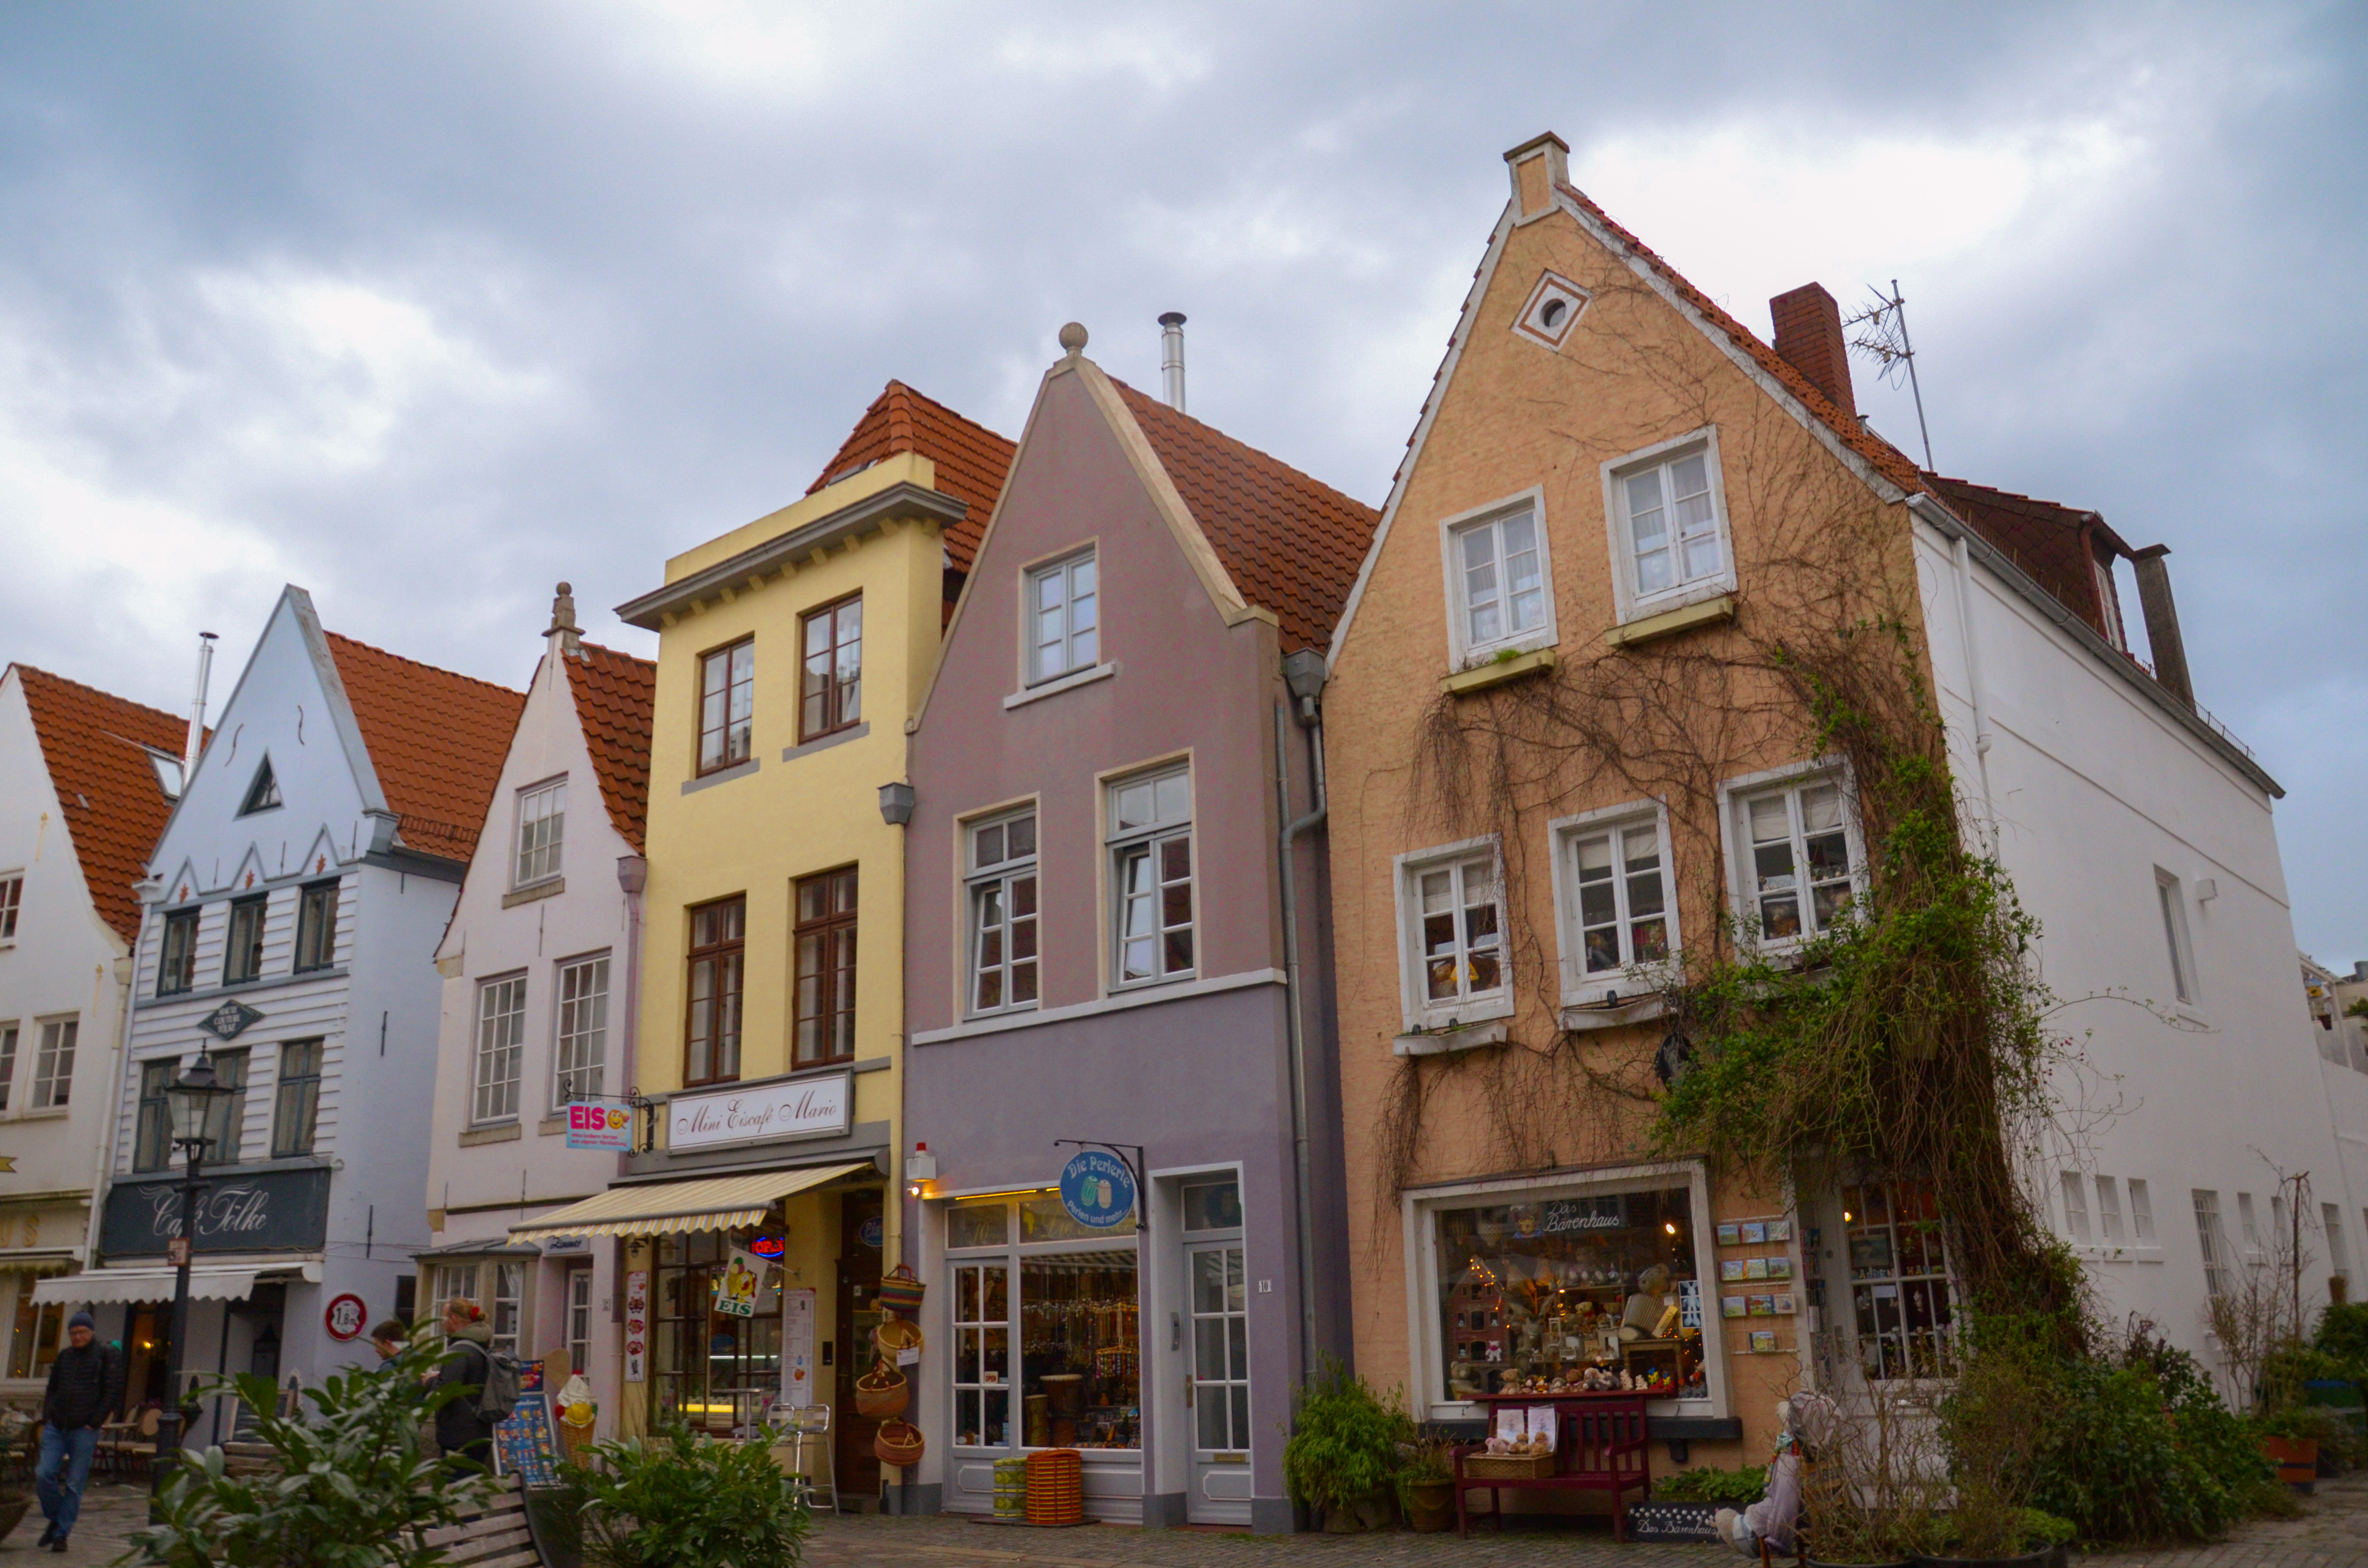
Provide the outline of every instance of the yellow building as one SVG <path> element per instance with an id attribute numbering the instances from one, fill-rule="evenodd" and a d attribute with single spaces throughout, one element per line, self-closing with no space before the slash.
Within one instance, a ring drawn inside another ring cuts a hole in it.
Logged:
<path id="1" fill-rule="evenodd" d="M 717 1432 L 759 1421 L 775 1401 L 835 1406 L 839 1485 L 850 1500 L 879 1493 L 871 1424 L 854 1415 L 852 1381 L 869 1366 L 882 1261 L 900 1256 L 899 1205 L 884 1199 L 901 1178 L 903 841 L 906 725 L 937 659 L 945 615 L 1002 484 L 1010 442 L 892 381 L 803 499 L 667 561 L 664 585 L 619 608 L 622 619 L 660 633 L 645 864 L 624 871 L 644 879 L 631 1079 L 646 1103 L 622 1174 L 609 1192 L 515 1233 L 619 1237 L 626 1351 L 622 1431 L 677 1414 Z M 754 1300 L 731 1299 L 753 1270 Z"/>

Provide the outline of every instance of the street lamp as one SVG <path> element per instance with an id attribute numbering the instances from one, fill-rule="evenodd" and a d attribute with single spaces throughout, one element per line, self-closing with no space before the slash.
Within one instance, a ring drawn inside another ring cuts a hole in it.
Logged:
<path id="1" fill-rule="evenodd" d="M 199 1178 L 215 1103 L 237 1092 L 218 1080 L 210 1053 L 201 1051 L 195 1061 L 166 1090 L 173 1143 L 187 1151 L 186 1173 L 182 1182 L 179 1233 L 168 1241 L 168 1256 L 176 1269 L 174 1302 L 167 1341 L 167 1392 L 165 1410 L 161 1414 L 152 1470 L 152 1489 L 160 1493 L 182 1444 L 181 1385 L 184 1346 L 187 1341 L 197 1204 L 203 1188 Z"/>

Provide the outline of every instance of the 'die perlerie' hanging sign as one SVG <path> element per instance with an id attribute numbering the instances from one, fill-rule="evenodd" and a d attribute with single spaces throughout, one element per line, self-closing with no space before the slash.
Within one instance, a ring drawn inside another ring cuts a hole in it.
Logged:
<path id="1" fill-rule="evenodd" d="M 1087 1149 L 1071 1158 L 1062 1171 L 1058 1188 L 1065 1210 L 1078 1223 L 1096 1229 L 1109 1229 L 1125 1222 L 1133 1212 L 1137 1195 L 1133 1173 L 1125 1159 L 1101 1150 Z"/>

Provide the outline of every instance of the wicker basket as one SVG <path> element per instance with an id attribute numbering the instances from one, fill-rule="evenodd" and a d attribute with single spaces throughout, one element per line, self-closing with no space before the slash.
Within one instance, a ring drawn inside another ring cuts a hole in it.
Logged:
<path id="1" fill-rule="evenodd" d="M 1040 1449 L 1026 1456 L 1025 1516 L 1028 1524 L 1041 1526 L 1064 1526 L 1079 1523 L 1083 1517 L 1081 1455 L 1073 1449 Z"/>
<path id="2" fill-rule="evenodd" d="M 908 1349 L 917 1351 L 924 1346 L 924 1335 L 918 1324 L 908 1320 L 891 1317 L 882 1321 L 874 1330 L 874 1341 L 882 1358 L 893 1363 L 900 1351 Z"/>
<path id="3" fill-rule="evenodd" d="M 1556 1455 L 1494 1455 L 1476 1453 L 1464 1456 L 1460 1462 L 1463 1478 L 1471 1481 L 1543 1479 L 1555 1474 Z"/>
<path id="4" fill-rule="evenodd" d="M 874 1438 L 874 1453 L 882 1463 L 906 1468 L 919 1462 L 925 1451 L 925 1439 L 919 1428 L 901 1419 L 892 1418 L 882 1424 Z"/>
<path id="5" fill-rule="evenodd" d="M 882 1418 L 902 1415 L 909 1405 L 910 1383 L 891 1362 L 882 1359 L 858 1379 L 855 1384 L 855 1401 L 858 1413 L 865 1417 Z"/>
<path id="6" fill-rule="evenodd" d="M 919 1281 L 909 1266 L 899 1263 L 882 1278 L 877 1289 L 877 1297 L 882 1306 L 892 1312 L 907 1314 L 917 1312 L 925 1299 L 926 1286 Z"/>

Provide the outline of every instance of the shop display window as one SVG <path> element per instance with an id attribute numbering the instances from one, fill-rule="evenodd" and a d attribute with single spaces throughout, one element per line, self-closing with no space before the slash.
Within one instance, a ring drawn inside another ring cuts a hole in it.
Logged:
<path id="1" fill-rule="evenodd" d="M 10 1351 L 8 1375 L 13 1379 L 46 1377 L 59 1348 L 65 1309 L 63 1303 L 36 1303 L 28 1280 L 22 1288 L 18 1300 Z"/>
<path id="2" fill-rule="evenodd" d="M 652 1378 L 656 1382 L 657 1412 L 714 1433 L 726 1433 L 756 1426 L 780 1395 L 783 1270 L 778 1263 L 764 1262 L 753 1315 L 743 1317 L 713 1311 L 717 1285 L 730 1266 L 734 1248 L 745 1250 L 757 1235 L 781 1233 L 778 1218 L 768 1225 L 742 1231 L 695 1233 L 657 1237 Z"/>
<path id="3" fill-rule="evenodd" d="M 1892 1182 L 1844 1187 L 1843 1217 L 1849 1250 L 1853 1306 L 1861 1362 L 1866 1376 L 1875 1380 L 1945 1376 L 1953 1371 L 1952 1290 L 1937 1197 L 1930 1182 Z"/>
<path id="4" fill-rule="evenodd" d="M 1142 1446 L 1137 1256 L 1132 1223 L 1105 1232 L 1080 1225 L 1067 1215 L 1056 1193 L 1030 1193 L 956 1205 L 947 1214 L 953 1365 L 954 1444 L 962 1449 L 1010 1449 L 1048 1447 L 1133 1450 Z"/>
<path id="5" fill-rule="evenodd" d="M 1698 1277 L 1691 1194 L 1683 1186 L 1440 1209 L 1433 1211 L 1443 1386 L 1435 1397 L 1463 1401 L 1489 1394 L 1601 1386 L 1639 1387 L 1661 1398 L 1707 1398 L 1702 1285 Z"/>

